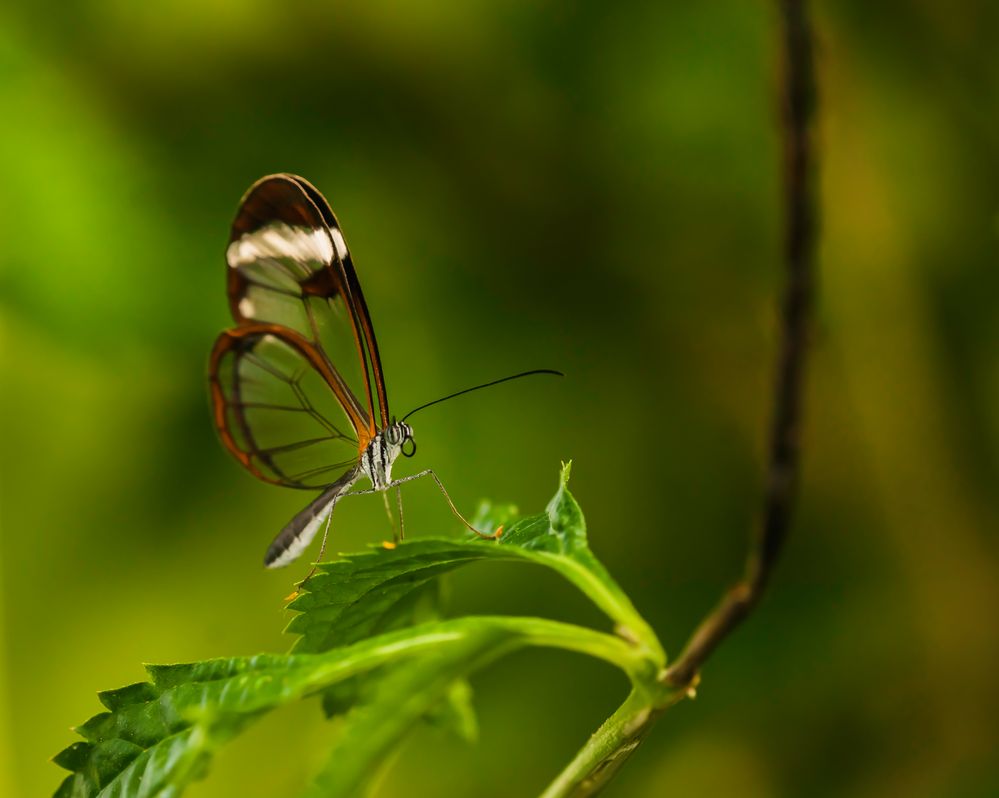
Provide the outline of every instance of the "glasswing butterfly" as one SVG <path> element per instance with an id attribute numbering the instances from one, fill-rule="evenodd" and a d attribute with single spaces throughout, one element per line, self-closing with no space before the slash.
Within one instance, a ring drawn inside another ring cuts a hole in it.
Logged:
<path id="1" fill-rule="evenodd" d="M 562 374 L 547 368 L 526 372 L 460 391 L 416 408 L 398 422 L 391 416 L 374 328 L 343 234 L 327 201 L 309 182 L 293 174 L 277 174 L 258 179 L 242 198 L 232 227 L 227 252 L 227 295 L 235 326 L 219 334 L 210 356 L 209 382 L 214 422 L 223 444 L 246 469 L 263 481 L 294 488 L 321 492 L 281 530 L 266 552 L 265 566 L 281 567 L 299 557 L 325 523 L 321 560 L 334 506 L 343 496 L 382 492 L 391 519 L 387 491 L 396 488 L 402 534 L 401 484 L 429 475 L 463 524 L 481 537 L 497 537 L 479 532 L 460 514 L 432 468 L 394 481 L 390 472 L 399 455 L 415 455 L 414 431 L 404 420 L 417 410 L 473 390 L 535 373 Z M 361 390 L 355 393 L 344 376 L 344 359 L 357 363 Z M 363 476 L 371 483 L 370 489 L 351 491 Z"/>

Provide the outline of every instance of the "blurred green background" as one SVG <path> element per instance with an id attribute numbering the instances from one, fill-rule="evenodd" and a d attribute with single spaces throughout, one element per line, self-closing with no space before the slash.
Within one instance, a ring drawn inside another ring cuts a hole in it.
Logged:
<path id="1" fill-rule="evenodd" d="M 464 509 L 486 496 L 538 511 L 555 488 L 559 459 L 574 458 L 573 489 L 588 517 L 592 545 L 674 651 L 738 569 L 757 506 L 774 345 L 781 242 L 776 17 L 771 3 L 324 3 L 217 0 L 49 2 L 9 0 L 0 7 L 0 366 L 2 496 L 0 794 L 49 795 L 64 774 L 46 760 L 74 739 L 68 728 L 99 710 L 94 692 L 142 679 L 141 664 L 288 649 L 282 598 L 307 567 L 265 572 L 262 552 L 304 496 L 255 482 L 219 446 L 210 423 L 204 378 L 208 348 L 227 320 L 222 253 L 238 198 L 256 177 L 283 169 L 303 174 L 324 192 L 342 221 L 373 314 L 395 411 L 519 369 L 557 366 L 569 377 L 501 386 L 414 417 L 419 453 L 408 469 L 433 465 Z M 999 794 L 999 654 L 996 522 L 999 511 L 999 64 L 993 2 L 817 3 L 824 205 L 821 294 L 809 383 L 803 496 L 795 531 L 765 603 L 708 665 L 698 699 L 669 712 L 612 787 L 613 795 L 866 796 L 982 796 Z M 475 678 L 482 742 L 472 749 L 428 727 L 404 745 L 381 796 L 520 796 L 538 792 L 625 694 L 624 680 L 606 667 L 567 654 L 527 651 Z M 272 716 L 225 751 L 191 796 L 295 796 L 322 761 L 331 730 L 313 702 Z M 604 623 L 572 590 L 541 571 L 500 565 L 475 568 L 453 580 L 453 611 L 511 612 Z M 338 508 L 332 549 L 354 550 L 387 534 L 377 497 Z M 456 525 L 431 484 L 406 491 L 410 532 L 442 533 Z"/>

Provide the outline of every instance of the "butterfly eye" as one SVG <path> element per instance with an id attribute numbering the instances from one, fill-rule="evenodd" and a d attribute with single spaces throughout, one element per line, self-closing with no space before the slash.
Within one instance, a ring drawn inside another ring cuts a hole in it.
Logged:
<path id="1" fill-rule="evenodd" d="M 416 448 L 415 440 L 411 436 L 407 436 L 402 444 L 401 451 L 404 456 L 409 457 L 415 456 Z M 407 448 L 407 444 L 409 444 L 408 450 Z"/>

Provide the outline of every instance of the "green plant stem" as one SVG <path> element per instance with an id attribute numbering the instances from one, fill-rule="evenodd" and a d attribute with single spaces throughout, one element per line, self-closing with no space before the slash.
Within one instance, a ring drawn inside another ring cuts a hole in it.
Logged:
<path id="1" fill-rule="evenodd" d="M 581 770 L 593 766 L 591 759 L 602 759 L 619 749 L 628 733 L 638 733 L 664 694 L 655 677 L 661 670 L 642 647 L 618 637 L 559 622 L 534 618 L 491 616 L 437 622 L 409 630 L 408 638 L 390 641 L 366 652 L 380 664 L 384 655 L 402 658 L 380 685 L 381 692 L 373 702 L 348 712 L 342 735 L 307 795 L 311 798 L 342 798 L 356 794 L 375 765 L 386 757 L 415 723 L 438 702 L 454 679 L 469 674 L 517 648 L 532 646 L 554 647 L 600 658 L 626 671 L 634 687 L 627 703 L 596 735 L 597 746 L 585 749 L 577 759 Z M 433 657 L 410 657 L 427 647 L 433 651 Z M 318 679 L 328 678 L 330 673 L 317 672 Z"/>
<path id="2" fill-rule="evenodd" d="M 476 630 L 484 627 L 498 631 L 502 630 L 511 634 L 513 647 L 530 646 L 552 647 L 589 655 L 606 661 L 622 669 L 635 683 L 644 683 L 655 676 L 654 663 L 648 659 L 644 652 L 618 637 L 572 624 L 530 617 L 486 616 L 470 616 L 472 617 L 440 622 L 439 626 L 460 625 L 468 621 L 469 629 Z"/>
<path id="3" fill-rule="evenodd" d="M 575 757 L 547 788 L 540 798 L 580 798 L 597 794 L 614 775 L 617 770 L 637 747 L 660 715 L 670 706 L 682 698 L 684 692 L 674 691 L 653 694 L 635 687 L 621 706 L 601 725 Z"/>
<path id="4" fill-rule="evenodd" d="M 617 634 L 638 644 L 649 658 L 661 669 L 666 663 L 666 656 L 661 644 L 652 628 L 639 613 L 628 597 L 613 583 L 601 578 L 591 569 L 570 558 L 534 552 L 534 559 L 544 562 L 581 590 L 594 604 L 614 621 Z"/>
<path id="5" fill-rule="evenodd" d="M 389 754 L 411 727 L 436 703 L 456 677 L 467 675 L 515 649 L 527 646 L 555 647 L 600 658 L 624 670 L 633 683 L 633 691 L 626 705 L 595 735 L 601 742 L 595 752 L 585 749 L 578 758 L 580 768 L 586 768 L 593 757 L 604 757 L 618 748 L 630 728 L 638 731 L 662 691 L 655 680 L 661 669 L 645 648 L 616 636 L 564 623 L 529 617 L 482 616 L 438 622 L 406 630 L 406 637 L 394 638 L 366 653 L 380 664 L 385 656 L 404 659 L 382 685 L 383 694 L 379 700 L 388 707 L 371 704 L 348 713 L 344 735 L 332 751 L 330 759 L 307 793 L 310 798 L 340 798 L 355 794 L 375 765 Z M 425 649 L 434 657 L 410 658 Z"/>
<path id="6" fill-rule="evenodd" d="M 590 655 L 616 665 L 637 681 L 647 681 L 649 672 L 653 665 L 636 647 L 618 637 L 572 624 L 531 617 L 471 616 L 466 618 L 427 623 L 384 635 L 374 641 L 365 641 L 318 655 L 296 655 L 303 665 L 311 661 L 330 660 L 328 664 L 313 668 L 309 683 L 309 689 L 328 685 L 402 657 L 417 655 L 425 651 L 433 651 L 483 634 L 506 635 L 506 644 L 513 648 L 527 645 L 558 648 Z"/>

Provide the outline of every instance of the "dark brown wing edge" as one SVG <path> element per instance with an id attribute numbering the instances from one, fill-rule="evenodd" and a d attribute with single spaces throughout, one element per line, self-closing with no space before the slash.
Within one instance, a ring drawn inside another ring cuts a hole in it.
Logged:
<path id="1" fill-rule="evenodd" d="M 337 219 L 325 197 L 308 181 L 296 175 L 286 175 L 299 184 L 322 215 L 323 220 L 329 228 L 340 232 L 340 239 L 344 244 L 344 256 L 338 259 L 348 293 L 344 295 L 349 298 L 348 304 L 355 321 L 355 335 L 358 323 L 363 332 L 368 356 L 367 361 L 362 357 L 365 375 L 368 382 L 366 387 L 371 415 L 374 419 L 374 410 L 372 400 L 368 364 L 374 375 L 382 429 L 389 426 L 390 415 L 385 384 L 376 337 L 366 302 L 347 246 Z"/>
<path id="2" fill-rule="evenodd" d="M 261 178 L 250 187 L 242 199 L 232 227 L 229 243 L 275 219 L 294 225 L 326 227 L 336 257 L 322 276 L 301 284 L 304 294 L 332 299 L 338 294 L 342 295 L 350 313 L 350 321 L 365 381 L 365 392 L 369 413 L 368 438 L 373 437 L 377 431 L 371 383 L 371 372 L 373 372 L 379 405 L 379 417 L 383 428 L 388 426 L 389 415 L 387 397 L 377 343 L 367 306 L 339 224 L 329 204 L 318 190 L 304 178 L 289 173 L 279 173 Z M 227 287 L 231 312 L 238 325 L 246 322 L 239 310 L 245 279 L 235 270 L 229 270 Z M 345 256 L 340 257 L 340 250 L 334 237 L 334 229 Z"/>
<path id="3" fill-rule="evenodd" d="M 239 447 L 229 428 L 226 411 L 227 403 L 218 374 L 220 362 L 225 355 L 240 345 L 242 340 L 259 335 L 273 335 L 301 353 L 304 358 L 315 368 L 329 385 L 346 413 L 357 436 L 360 453 L 364 451 L 371 439 L 370 431 L 362 418 L 357 415 L 346 395 L 349 390 L 339 374 L 329 361 L 327 357 L 302 336 L 293 330 L 274 324 L 252 323 L 224 331 L 218 336 L 211 352 L 209 364 L 209 381 L 214 423 L 220 438 L 227 450 L 248 470 L 256 477 L 266 482 L 290 487 L 313 488 L 314 486 L 300 485 L 273 477 L 262 472 L 253 462 L 254 455 L 260 456 L 258 452 L 247 452 Z M 239 416 L 243 437 L 251 446 L 255 446 L 253 433 L 248 424 Z"/>

